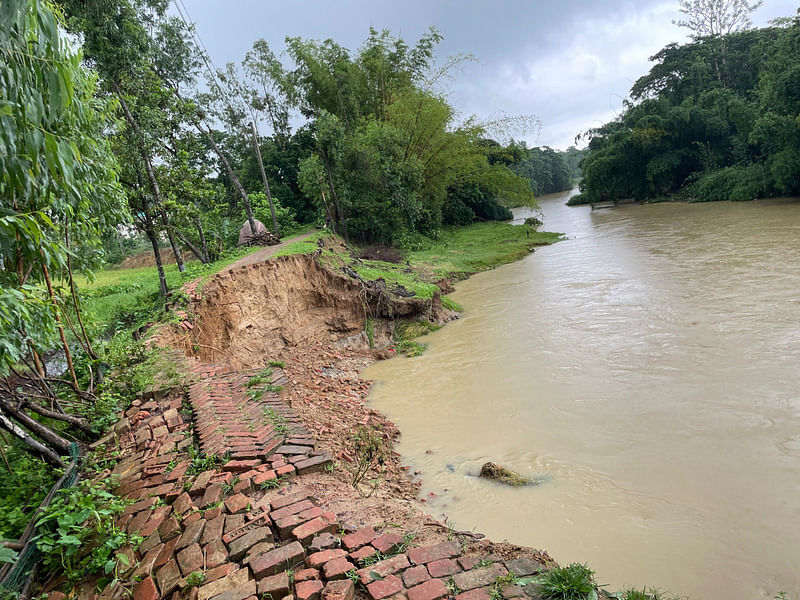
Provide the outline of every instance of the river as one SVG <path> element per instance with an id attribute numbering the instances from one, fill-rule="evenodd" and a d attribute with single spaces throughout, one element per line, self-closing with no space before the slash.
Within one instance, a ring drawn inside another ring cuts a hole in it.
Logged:
<path id="1" fill-rule="evenodd" d="M 793 600 L 800 595 L 800 200 L 775 200 L 741 203 L 631 205 L 602 210 L 565 206 L 568 193 L 540 198 L 545 230 L 566 232 L 568 240 L 538 250 L 528 258 L 460 282 L 451 297 L 466 308 L 461 319 L 422 339 L 430 345 L 423 357 L 378 362 L 362 374 L 377 381 L 370 396 L 371 406 L 387 414 L 403 431 L 399 449 L 406 464 L 419 472 L 431 514 L 446 514 L 454 528 L 477 530 L 495 539 L 546 549 L 559 563 L 587 562 L 608 589 L 651 586 L 697 600 L 772 598 L 781 589 Z M 540 485 L 515 490 L 474 477 L 487 459 L 544 480 Z"/>

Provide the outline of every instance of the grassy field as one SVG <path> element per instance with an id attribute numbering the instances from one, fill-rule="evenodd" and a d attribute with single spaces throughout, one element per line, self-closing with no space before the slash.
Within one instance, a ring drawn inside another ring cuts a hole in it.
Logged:
<path id="1" fill-rule="evenodd" d="M 500 265 L 516 261 L 529 254 L 533 246 L 550 244 L 560 240 L 563 234 L 546 232 L 534 232 L 525 226 L 513 226 L 505 223 L 487 222 L 447 230 L 427 249 L 411 252 L 406 257 L 411 266 L 437 278 L 448 277 L 461 278 L 477 272 L 488 270 Z"/>

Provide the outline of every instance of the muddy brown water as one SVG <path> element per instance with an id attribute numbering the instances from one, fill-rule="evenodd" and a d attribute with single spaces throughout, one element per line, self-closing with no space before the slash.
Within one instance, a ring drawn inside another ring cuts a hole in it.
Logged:
<path id="1" fill-rule="evenodd" d="M 781 589 L 795 600 L 800 594 L 800 200 L 783 200 L 699 205 L 665 204 L 591 211 L 589 207 L 565 207 L 569 193 L 540 198 L 546 230 L 565 232 L 570 238 L 522 260 L 459 283 L 452 297 L 466 308 L 462 318 L 424 339 L 430 347 L 422 357 L 379 362 L 362 374 L 378 381 L 370 397 L 372 406 L 387 414 L 403 431 L 399 449 L 406 463 L 419 472 L 431 513 L 446 514 L 456 529 L 475 529 L 495 539 L 546 549 L 559 563 L 588 562 L 609 589 L 652 586 L 698 600 L 771 598 Z M 533 488 L 511 489 L 474 477 L 486 460 L 497 461 L 545 482 Z"/>

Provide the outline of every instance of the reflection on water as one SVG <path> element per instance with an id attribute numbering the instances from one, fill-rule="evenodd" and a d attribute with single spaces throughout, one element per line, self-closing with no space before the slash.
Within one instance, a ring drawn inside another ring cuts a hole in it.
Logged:
<path id="1" fill-rule="evenodd" d="M 363 373 L 378 382 L 370 398 L 374 407 L 388 414 L 404 432 L 399 449 L 407 463 L 422 472 L 425 493 L 434 492 L 430 512 L 446 512 L 456 528 L 478 530 L 492 537 L 546 549 L 560 562 L 588 562 L 610 588 L 653 586 L 697 599 L 770 598 L 780 589 L 800 598 L 800 228 L 800 202 L 784 200 L 734 204 L 625 206 L 604 210 L 564 206 L 568 193 L 540 199 L 546 230 L 567 232 L 569 239 L 521 261 L 461 282 L 452 297 L 467 309 L 462 319 L 425 338 L 430 348 L 422 357 L 381 362 Z M 485 460 L 499 461 L 529 476 L 548 476 L 548 483 L 524 489 L 508 489 L 474 477 Z"/>

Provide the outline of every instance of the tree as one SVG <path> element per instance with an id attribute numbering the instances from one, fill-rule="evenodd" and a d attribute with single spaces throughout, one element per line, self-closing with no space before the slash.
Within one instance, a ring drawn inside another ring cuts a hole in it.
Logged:
<path id="1" fill-rule="evenodd" d="M 800 192 L 800 138 L 798 119 L 800 100 L 800 69 L 797 65 L 800 42 L 800 19 L 795 18 L 773 27 L 745 30 L 723 35 L 703 37 L 683 45 L 671 44 L 655 54 L 650 72 L 638 79 L 631 89 L 631 100 L 617 119 L 589 132 L 589 153 L 582 163 L 581 195 L 570 202 L 574 203 L 633 198 L 641 201 L 675 195 L 698 201 L 725 200 L 745 200 L 774 195 L 795 195 Z"/>
<path id="2" fill-rule="evenodd" d="M 694 32 L 694 38 L 708 36 L 727 35 L 737 31 L 748 29 L 752 24 L 749 15 L 763 4 L 763 0 L 758 0 L 751 2 L 744 0 L 678 0 L 679 11 L 688 17 L 684 20 L 672 21 L 676 25 L 687 28 Z"/>
<path id="3" fill-rule="evenodd" d="M 81 55 L 62 33 L 53 6 L 45 0 L 4 0 L 0 14 L 0 52 L 4 69 L 0 70 L 0 291 L 0 426 L 21 442 L 28 451 L 55 466 L 64 466 L 59 457 L 70 443 L 26 413 L 30 411 L 83 428 L 82 418 L 64 413 L 51 386 L 65 383 L 48 380 L 39 356 L 60 342 L 68 363 L 72 389 L 81 401 L 91 400 L 91 396 L 79 389 L 64 325 L 90 350 L 88 335 L 72 328 L 70 312 L 80 318 L 80 308 L 73 286 L 70 300 L 62 296 L 53 284 L 57 275 L 72 281 L 72 268 L 89 269 L 96 259 L 102 232 L 126 216 L 117 176 L 117 166 L 105 135 L 115 127 L 111 102 L 95 97 L 97 76 L 81 67 Z"/>

